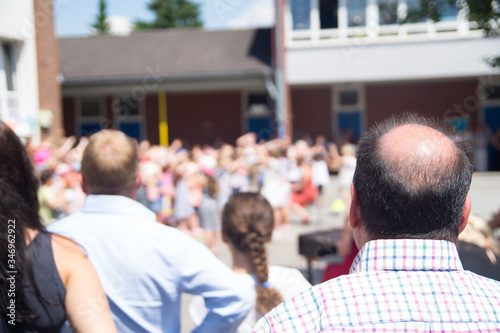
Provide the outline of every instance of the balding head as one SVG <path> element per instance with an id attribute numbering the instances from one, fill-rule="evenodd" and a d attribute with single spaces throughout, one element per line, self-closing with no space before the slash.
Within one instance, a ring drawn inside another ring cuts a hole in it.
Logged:
<path id="1" fill-rule="evenodd" d="M 463 137 L 434 121 L 415 115 L 408 114 L 400 117 L 393 117 L 375 126 L 365 133 L 359 144 L 357 167 L 353 182 L 359 202 L 362 222 L 367 233 L 373 238 L 429 238 L 455 241 L 457 237 L 465 201 L 470 185 L 472 173 L 472 165 L 469 150 Z"/>
<path id="2" fill-rule="evenodd" d="M 416 190 L 421 187 L 431 186 L 439 182 L 452 171 L 450 168 L 455 162 L 457 158 L 457 149 L 452 141 L 444 134 L 434 129 L 425 126 L 413 124 L 409 124 L 394 128 L 380 138 L 379 149 L 379 154 L 396 177 L 407 186 L 412 187 Z"/>

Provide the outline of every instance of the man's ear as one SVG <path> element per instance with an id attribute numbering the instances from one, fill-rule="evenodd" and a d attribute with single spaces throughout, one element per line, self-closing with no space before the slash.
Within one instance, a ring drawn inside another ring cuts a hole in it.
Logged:
<path id="1" fill-rule="evenodd" d="M 465 228 L 468 222 L 471 209 L 471 201 L 469 196 L 467 195 L 464 203 L 464 207 L 460 223 L 459 230 L 458 234 L 460 234 Z"/>
<path id="2" fill-rule="evenodd" d="M 358 198 L 354 185 L 355 184 L 351 184 L 351 202 L 349 214 L 349 221 L 350 225 L 353 230 L 358 228 L 361 224 L 361 214 L 359 202 L 359 198 Z"/>

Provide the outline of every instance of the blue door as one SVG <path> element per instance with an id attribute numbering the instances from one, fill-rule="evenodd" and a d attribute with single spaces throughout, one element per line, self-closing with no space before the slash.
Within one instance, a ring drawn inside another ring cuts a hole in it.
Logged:
<path id="1" fill-rule="evenodd" d="M 141 124 L 138 120 L 137 122 L 132 122 L 120 123 L 119 128 L 119 130 L 123 132 L 128 136 L 135 139 L 140 142 L 143 139 L 141 131 Z"/>
<path id="2" fill-rule="evenodd" d="M 276 127 L 274 118 L 273 103 L 266 93 L 250 93 L 248 96 L 248 103 L 246 117 L 246 128 L 248 132 L 253 132 L 257 134 L 257 140 L 263 140 L 267 141 L 275 138 Z"/>
<path id="3" fill-rule="evenodd" d="M 500 106 L 486 106 L 484 109 L 485 122 L 488 124 L 492 134 L 497 132 L 500 128 Z M 488 160 L 489 170 L 498 171 L 500 158 L 500 152 L 493 148 L 493 147 L 490 143 L 488 150 L 488 156 L 489 156 Z"/>
<path id="4" fill-rule="evenodd" d="M 352 111 L 348 112 L 339 112 L 337 115 L 337 120 L 339 132 L 346 133 L 351 131 L 357 141 L 360 137 L 362 129 L 361 123 L 362 119 L 361 112 L 359 111 Z"/>
<path id="5" fill-rule="evenodd" d="M 99 122 L 86 122 L 80 124 L 80 137 L 88 137 L 93 134 L 101 130 L 102 128 L 101 123 Z"/>

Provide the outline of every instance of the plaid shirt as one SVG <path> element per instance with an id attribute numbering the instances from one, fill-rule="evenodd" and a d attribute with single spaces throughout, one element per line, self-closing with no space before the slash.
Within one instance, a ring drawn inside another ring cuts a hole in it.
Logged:
<path id="1" fill-rule="evenodd" d="M 463 270 L 455 245 L 447 241 L 402 239 L 404 240 L 379 240 L 367 242 L 358 254 L 351 268 L 350 274 L 320 284 L 281 304 L 263 317 L 254 328 L 254 332 L 464 332 L 500 332 L 500 283 Z"/>

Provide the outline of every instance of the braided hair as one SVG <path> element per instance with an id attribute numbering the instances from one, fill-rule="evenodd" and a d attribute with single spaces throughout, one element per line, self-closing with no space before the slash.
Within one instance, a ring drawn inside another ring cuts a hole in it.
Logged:
<path id="1" fill-rule="evenodd" d="M 267 200 L 261 195 L 257 193 L 239 193 L 231 197 L 223 210 L 222 223 L 222 228 L 223 232 L 227 238 L 235 248 L 247 255 L 254 267 L 259 284 L 257 291 L 256 304 L 256 310 L 264 315 L 284 300 L 279 291 L 268 286 L 268 272 L 267 255 L 265 245 L 266 242 L 270 241 L 274 225 L 274 220 L 273 209 Z"/>

